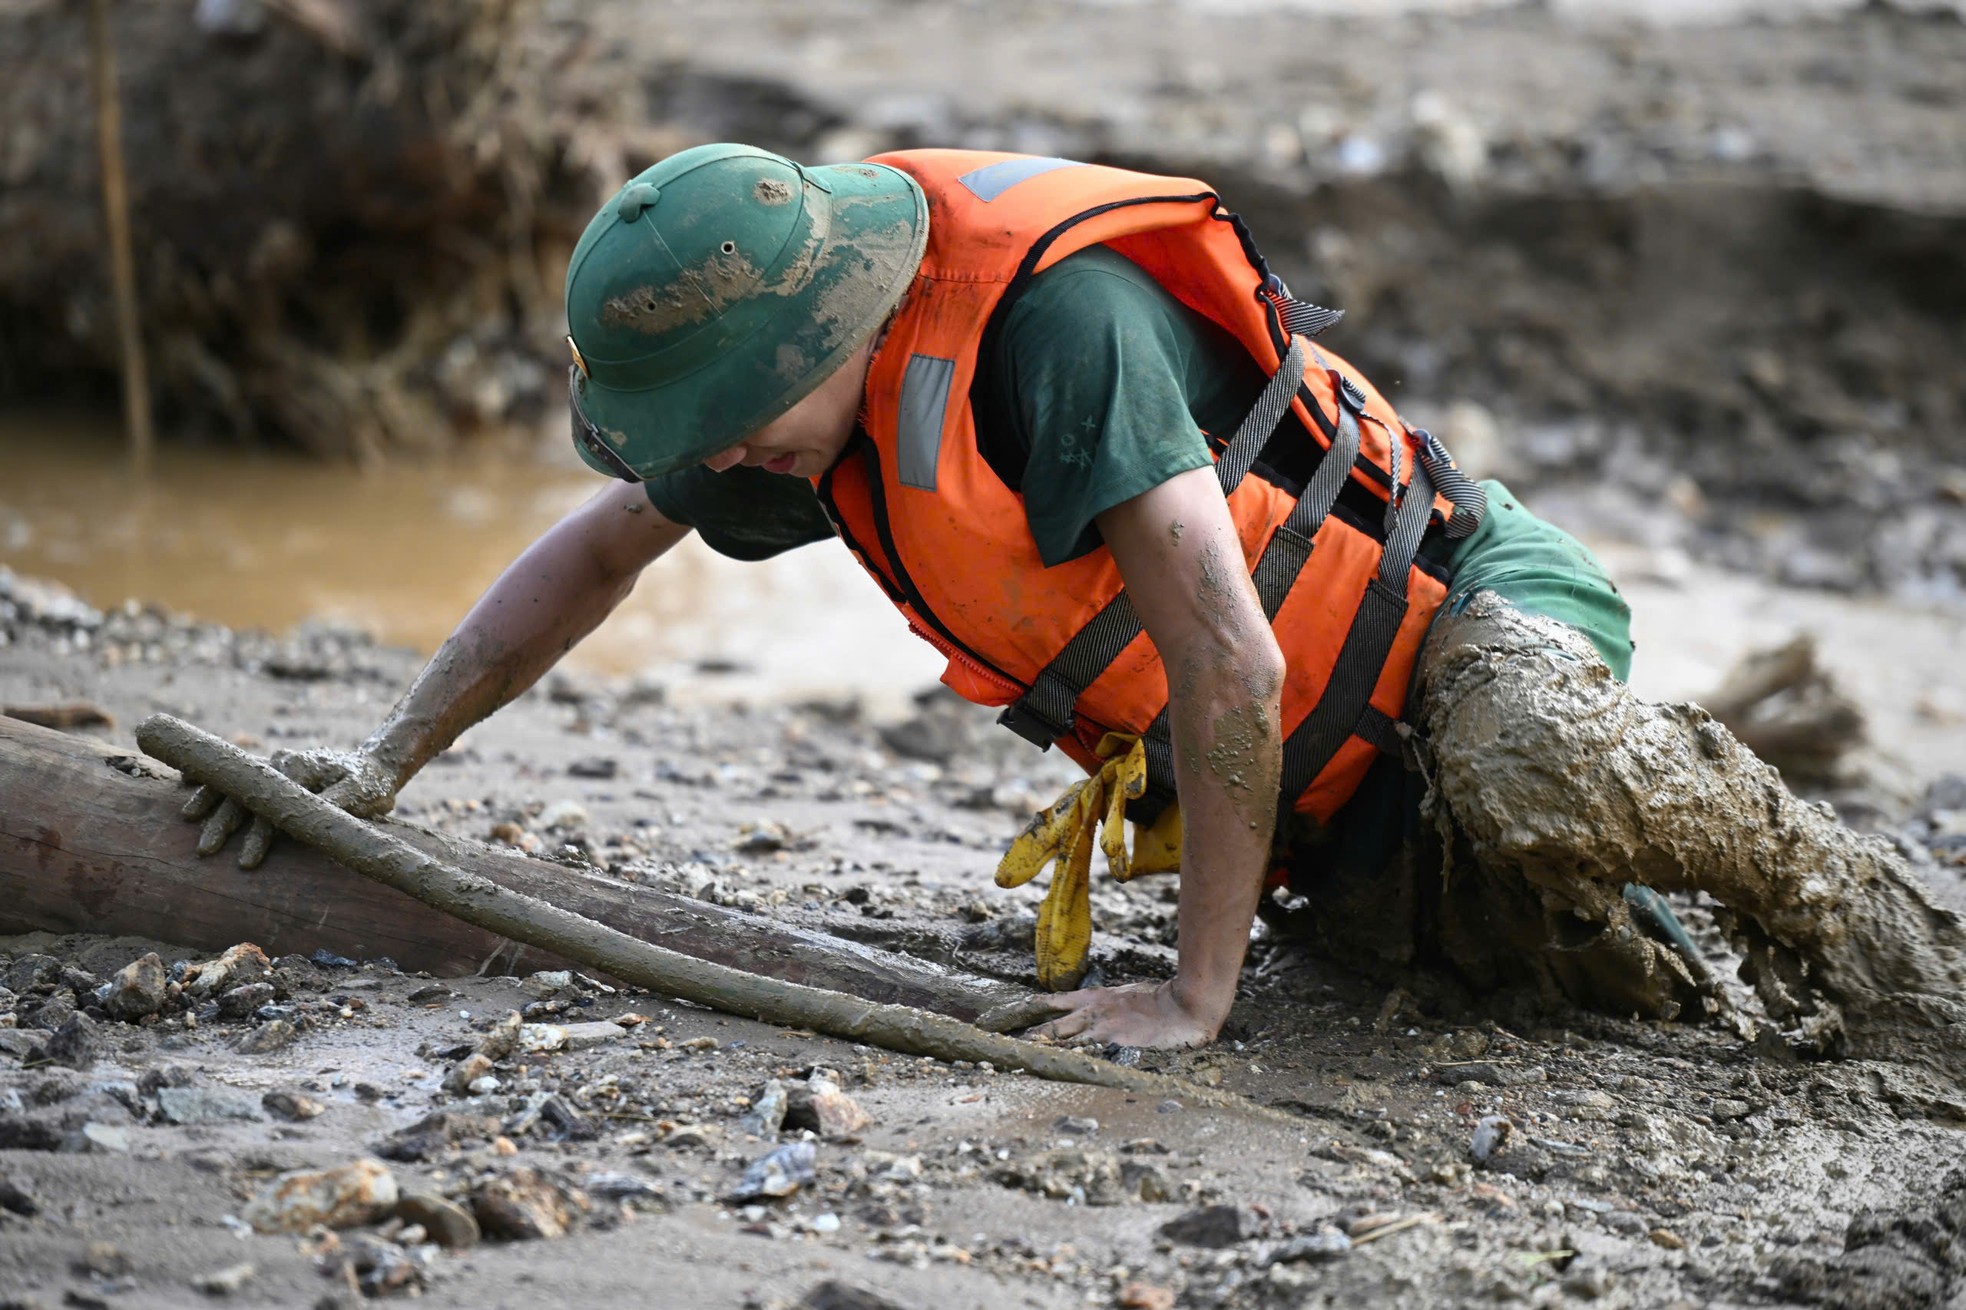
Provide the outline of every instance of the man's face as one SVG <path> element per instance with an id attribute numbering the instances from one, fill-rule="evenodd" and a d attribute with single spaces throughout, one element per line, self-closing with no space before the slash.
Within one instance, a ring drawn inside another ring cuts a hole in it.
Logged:
<path id="1" fill-rule="evenodd" d="M 814 390 L 785 413 L 738 444 L 702 460 L 704 466 L 718 472 L 740 465 L 761 467 L 770 472 L 805 478 L 818 477 L 834 464 L 856 428 L 873 347 L 871 341 L 861 347 Z"/>

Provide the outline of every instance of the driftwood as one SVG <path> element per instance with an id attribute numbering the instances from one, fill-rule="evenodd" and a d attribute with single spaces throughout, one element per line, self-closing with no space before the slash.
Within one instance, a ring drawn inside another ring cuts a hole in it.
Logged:
<path id="1" fill-rule="evenodd" d="M 562 954 L 641 987 L 730 1013 L 913 1054 L 991 1064 L 1048 1078 L 1220 1106 L 1293 1122 L 1288 1116 L 1177 1078 L 1130 1068 L 1073 1050 L 994 1034 L 965 1021 L 902 1005 L 876 1004 L 842 993 L 787 982 L 664 949 L 479 876 L 461 871 L 312 794 L 263 761 L 171 716 L 159 714 L 138 725 L 137 740 L 146 752 L 173 765 L 188 777 L 217 787 L 291 836 L 326 852 L 367 877 L 488 930 Z"/>
<path id="2" fill-rule="evenodd" d="M 355 958 L 389 957 L 403 968 L 450 976 L 567 967 L 569 959 L 461 921 L 348 871 L 309 846 L 281 841 L 258 870 L 245 873 L 228 858 L 196 858 L 197 826 L 177 817 L 182 797 L 176 782 L 129 752 L 0 717 L 0 929 L 143 935 L 191 948 L 219 950 L 247 939 L 275 954 L 324 950 Z M 873 1001 L 904 1003 L 964 1018 L 1023 998 L 1024 989 L 672 895 L 461 841 L 399 822 L 378 826 L 406 843 L 503 887 L 555 903 L 688 954 L 729 961 L 791 981 L 846 991 Z"/>

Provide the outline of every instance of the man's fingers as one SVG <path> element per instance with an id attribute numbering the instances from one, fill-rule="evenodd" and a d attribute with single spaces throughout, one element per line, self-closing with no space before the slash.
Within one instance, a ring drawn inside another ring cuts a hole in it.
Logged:
<path id="1" fill-rule="evenodd" d="M 212 854 L 219 850 L 243 821 L 247 813 L 238 802 L 227 797 L 213 814 L 205 821 L 196 850 L 200 856 Z"/>
<path id="2" fill-rule="evenodd" d="M 202 784 L 196 786 L 191 795 L 181 807 L 181 816 L 188 820 L 202 820 L 213 811 L 224 798 L 224 794 L 211 786 Z"/>
<path id="3" fill-rule="evenodd" d="M 237 864 L 240 868 L 248 870 L 256 869 L 265 858 L 276 832 L 271 822 L 263 816 L 255 816 L 243 840 Z"/>

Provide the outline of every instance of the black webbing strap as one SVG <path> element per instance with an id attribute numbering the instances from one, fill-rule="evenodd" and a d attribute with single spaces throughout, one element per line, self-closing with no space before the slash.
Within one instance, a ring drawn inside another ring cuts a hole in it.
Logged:
<path id="1" fill-rule="evenodd" d="M 1033 681 L 1031 688 L 1000 713 L 998 723 L 1045 750 L 1073 729 L 1076 700 L 1142 631 L 1142 624 L 1123 590 L 1068 641 Z M 1302 384 L 1306 356 L 1303 341 L 1293 338 L 1284 358 L 1214 465 L 1225 498 L 1239 486 L 1264 446 L 1279 425 Z M 1349 459 L 1340 470 L 1349 471 Z"/>
<path id="2" fill-rule="evenodd" d="M 1266 618 L 1273 622 L 1287 595 L 1311 557 L 1315 537 L 1347 481 L 1360 447 L 1361 437 L 1357 417 L 1349 407 L 1341 406 L 1337 435 L 1284 523 L 1277 528 L 1253 571 L 1252 579 Z"/>
<path id="3" fill-rule="evenodd" d="M 1407 610 L 1407 577 L 1433 507 L 1434 489 L 1424 463 L 1418 463 L 1398 505 L 1387 507 L 1393 519 L 1377 576 L 1368 584 L 1326 686 L 1313 710 L 1284 741 L 1280 786 L 1281 803 L 1288 808 L 1353 734 L 1361 735 L 1384 749 L 1398 739 L 1384 713 L 1372 709 L 1370 700 Z"/>

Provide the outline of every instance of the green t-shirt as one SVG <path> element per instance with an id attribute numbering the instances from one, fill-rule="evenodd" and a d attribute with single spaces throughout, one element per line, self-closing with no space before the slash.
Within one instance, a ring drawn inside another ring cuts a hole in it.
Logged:
<path id="1" fill-rule="evenodd" d="M 1028 522 L 1045 564 L 1058 564 L 1099 547 L 1095 516 L 1212 459 L 1202 432 L 1233 433 L 1264 383 L 1264 375 L 1228 332 L 1185 307 L 1124 256 L 1098 246 L 1068 257 L 1036 277 L 1007 313 L 972 388 L 981 444 L 991 464 L 1024 497 Z M 646 484 L 651 502 L 667 519 L 693 527 L 715 551 L 753 561 L 834 535 L 808 481 L 740 466 L 720 474 L 694 465 Z"/>

